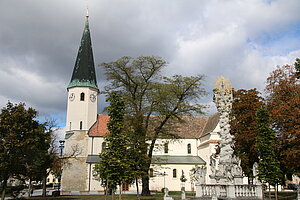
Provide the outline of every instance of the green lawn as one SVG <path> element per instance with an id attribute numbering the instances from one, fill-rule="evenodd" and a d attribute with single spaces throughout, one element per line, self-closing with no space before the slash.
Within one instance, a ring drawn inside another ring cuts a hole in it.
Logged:
<path id="1" fill-rule="evenodd" d="M 54 199 L 65 200 L 97 200 L 104 200 L 106 199 L 105 195 L 85 195 L 73 196 L 69 196 L 65 195 L 67 196 L 51 197 L 37 197 L 27 198 L 25 199 L 38 200 L 50 200 Z M 164 196 L 160 195 L 152 195 L 154 196 L 145 197 L 141 196 L 141 200 L 162 200 Z M 122 195 L 122 200 L 135 200 L 137 199 L 136 195 L 131 195 L 125 194 L 127 195 Z M 107 195 L 107 200 L 111 200 L 112 199 L 111 195 Z M 113 195 L 115 196 L 115 200 L 118 200 L 119 196 L 117 195 Z"/>
<path id="2" fill-rule="evenodd" d="M 281 200 L 293 200 L 297 199 L 297 193 L 295 192 L 278 192 L 278 199 Z M 267 192 L 266 191 L 264 196 L 266 200 L 269 200 L 269 193 Z M 271 192 L 271 199 L 275 199 L 275 193 L 273 192 Z"/>
<path id="3" fill-rule="evenodd" d="M 36 200 L 51 200 L 53 199 L 64 200 L 110 200 L 113 198 L 109 194 L 106 198 L 105 195 L 80 195 L 76 196 L 66 195 L 67 196 L 51 197 L 37 197 L 27 198 L 25 199 Z M 298 197 L 296 192 L 279 192 L 279 200 L 294 200 Z M 162 193 L 155 195 L 146 197 L 142 196 L 141 195 L 141 200 L 162 200 L 163 198 L 163 194 Z M 136 195 L 130 194 L 131 195 L 127 194 L 126 195 L 122 195 L 122 200 L 135 200 L 137 199 Z M 180 192 L 169 192 L 170 196 L 175 197 L 175 199 L 180 199 Z M 269 200 L 268 195 L 268 193 L 265 193 L 265 200 Z M 193 197 L 191 192 L 190 194 L 187 194 L 187 198 L 189 198 Z M 118 200 L 119 196 L 117 195 L 113 195 L 115 196 L 115 200 Z M 273 192 L 271 195 L 272 200 L 275 196 Z"/>

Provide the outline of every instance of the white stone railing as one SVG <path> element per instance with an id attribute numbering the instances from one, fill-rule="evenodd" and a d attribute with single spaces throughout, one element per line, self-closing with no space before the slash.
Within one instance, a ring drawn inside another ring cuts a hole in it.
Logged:
<path id="1" fill-rule="evenodd" d="M 238 197 L 255 197 L 259 196 L 258 193 L 262 191 L 257 191 L 262 189 L 261 188 L 261 187 L 256 186 L 258 185 L 235 185 L 235 196 Z"/>
<path id="2" fill-rule="evenodd" d="M 244 198 L 261 199 L 262 197 L 262 193 L 261 186 L 259 185 L 231 185 L 211 184 L 199 184 L 197 185 L 196 186 L 196 197 L 210 197 L 239 198 Z"/>

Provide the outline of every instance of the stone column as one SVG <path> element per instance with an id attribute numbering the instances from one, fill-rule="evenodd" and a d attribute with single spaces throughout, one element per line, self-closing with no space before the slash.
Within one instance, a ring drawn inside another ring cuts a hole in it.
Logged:
<path id="1" fill-rule="evenodd" d="M 196 197 L 202 197 L 203 195 L 202 185 L 198 183 L 195 185 L 196 191 Z"/>
<path id="2" fill-rule="evenodd" d="M 227 198 L 230 199 L 234 199 L 235 197 L 235 186 L 233 185 L 227 185 Z"/>

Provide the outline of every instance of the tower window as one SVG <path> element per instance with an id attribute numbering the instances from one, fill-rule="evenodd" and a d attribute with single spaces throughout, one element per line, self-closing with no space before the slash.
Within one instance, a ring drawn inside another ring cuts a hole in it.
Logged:
<path id="1" fill-rule="evenodd" d="M 175 169 L 173 169 L 173 178 L 176 178 L 177 176 L 177 170 Z"/>
<path id="2" fill-rule="evenodd" d="M 187 147 L 187 153 L 190 154 L 191 154 L 191 144 L 188 144 Z"/>
<path id="3" fill-rule="evenodd" d="M 84 122 L 80 121 L 80 130 L 82 130 L 82 127 L 83 123 Z"/>
<path id="4" fill-rule="evenodd" d="M 85 97 L 85 93 L 82 92 L 80 95 L 80 101 L 84 101 Z"/>
<path id="5" fill-rule="evenodd" d="M 169 151 L 168 147 L 168 143 L 167 141 L 164 145 L 164 153 L 168 153 L 168 149 Z"/>
<path id="6" fill-rule="evenodd" d="M 72 125 L 71 127 L 72 123 L 70 122 L 69 130 L 72 130 Z"/>

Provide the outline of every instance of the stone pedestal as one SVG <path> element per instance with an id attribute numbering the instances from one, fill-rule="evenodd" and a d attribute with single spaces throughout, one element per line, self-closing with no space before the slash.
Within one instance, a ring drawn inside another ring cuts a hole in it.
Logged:
<path id="1" fill-rule="evenodd" d="M 243 176 L 235 176 L 234 179 L 234 183 L 235 185 L 239 185 L 243 184 Z"/>

